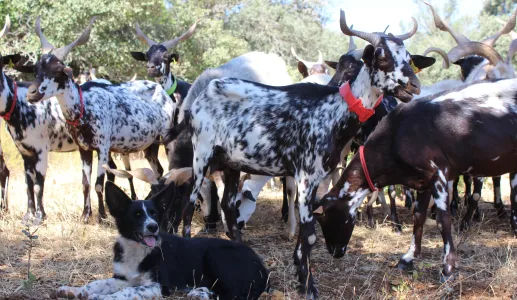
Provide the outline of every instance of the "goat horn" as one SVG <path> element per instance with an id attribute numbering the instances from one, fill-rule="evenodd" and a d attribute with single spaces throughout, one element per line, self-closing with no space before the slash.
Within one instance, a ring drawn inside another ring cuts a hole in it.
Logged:
<path id="1" fill-rule="evenodd" d="M 489 60 L 490 64 L 495 65 L 500 62 L 503 62 L 503 59 L 497 51 L 491 47 L 483 43 L 479 42 L 471 42 L 467 43 L 458 45 L 452 49 L 447 54 L 450 62 L 455 62 L 464 57 L 471 55 L 478 55 L 484 57 Z"/>
<path id="2" fill-rule="evenodd" d="M 430 8 L 432 12 L 435 25 L 438 29 L 445 32 L 449 32 L 458 45 L 463 43 L 467 43 L 471 41 L 468 38 L 461 34 L 457 34 L 450 28 L 448 24 L 439 17 L 436 13 L 433 6 L 429 3 L 424 1 L 425 4 Z"/>
<path id="3" fill-rule="evenodd" d="M 430 47 L 426 49 L 423 54 L 425 56 L 431 52 L 433 52 L 439 54 L 443 59 L 443 64 L 442 64 L 445 69 L 448 69 L 450 65 L 449 57 L 448 57 L 446 52 L 443 49 L 435 47 Z"/>
<path id="4" fill-rule="evenodd" d="M 357 49 L 357 47 L 354 42 L 352 36 L 348 37 L 350 38 L 349 43 L 349 48 L 347 52 L 348 53 Z M 353 23 L 350 27 L 350 29 L 353 29 Z"/>
<path id="5" fill-rule="evenodd" d="M 1 32 L 0 33 L 0 39 L 10 31 L 11 23 L 9 15 L 6 15 L 5 22 L 4 26 Z"/>
<path id="6" fill-rule="evenodd" d="M 295 51 L 293 47 L 291 47 L 291 51 L 292 53 L 298 61 L 302 62 L 307 68 L 311 68 L 313 64 L 313 63 L 306 61 L 299 57 Z"/>
<path id="7" fill-rule="evenodd" d="M 387 25 L 384 31 L 383 30 L 383 34 L 386 34 L 386 32 L 390 26 L 391 25 Z"/>
<path id="8" fill-rule="evenodd" d="M 417 20 L 413 17 L 412 18 L 413 24 L 413 28 L 407 33 L 400 35 L 395 35 L 395 37 L 403 41 L 404 40 L 406 40 L 410 38 L 417 32 L 418 28 L 418 24 Z"/>
<path id="9" fill-rule="evenodd" d="M 54 47 L 46 38 L 42 32 L 41 28 L 41 24 L 40 17 L 39 15 L 36 20 L 35 27 L 35 31 L 38 36 L 39 37 L 43 53 L 48 53 L 54 49 Z"/>
<path id="10" fill-rule="evenodd" d="M 195 31 L 197 25 L 200 20 L 201 19 L 199 19 L 194 22 L 194 23 L 184 34 L 179 37 L 173 39 L 162 43 L 160 44 L 162 45 L 168 50 L 172 49 L 175 46 L 180 42 L 185 40 L 191 37 Z"/>
<path id="11" fill-rule="evenodd" d="M 140 28 L 138 23 L 136 23 L 136 33 L 137 37 L 141 42 L 150 46 L 158 44 L 158 43 L 152 40 L 144 34 L 142 30 Z"/>
<path id="12" fill-rule="evenodd" d="M 517 8 L 508 21 L 496 34 L 489 37 L 483 40 L 482 43 L 483 43 L 493 48 L 495 44 L 501 35 L 506 34 L 512 32 L 516 25 L 517 12 Z"/>
<path id="13" fill-rule="evenodd" d="M 120 178 L 133 178 L 133 177 L 148 183 L 153 184 L 158 184 L 157 176 L 156 175 L 151 169 L 145 168 L 141 168 L 133 170 L 127 170 L 111 169 L 108 165 L 104 164 L 103 167 L 105 170 Z"/>
<path id="14" fill-rule="evenodd" d="M 168 174 L 170 173 L 170 175 L 165 182 L 166 185 L 171 184 L 169 183 L 174 182 L 177 186 L 181 185 L 191 178 L 193 173 L 191 167 L 187 167 L 185 168 L 175 169 L 171 170 Z"/>
<path id="15" fill-rule="evenodd" d="M 317 64 L 324 64 L 323 56 L 321 52 L 321 51 L 318 50 L 319 55 L 318 58 Z"/>
<path id="16" fill-rule="evenodd" d="M 373 33 L 369 33 L 356 30 L 349 28 L 346 22 L 345 12 L 342 10 L 340 10 L 340 26 L 341 30 L 345 35 L 350 36 L 355 36 L 360 38 L 370 43 L 375 46 L 379 43 L 380 39 L 379 35 Z"/>
<path id="17" fill-rule="evenodd" d="M 133 77 L 132 77 L 130 81 L 135 81 L 137 78 L 137 73 L 135 73 Z"/>
<path id="18" fill-rule="evenodd" d="M 94 22 L 96 20 L 96 16 L 92 17 L 92 18 L 87 26 L 80 35 L 77 39 L 68 45 L 54 50 L 53 54 L 59 59 L 63 61 L 73 48 L 83 45 L 87 43 L 90 37 L 91 30 Z"/>
<path id="19" fill-rule="evenodd" d="M 517 39 L 514 39 L 511 43 L 509 47 L 509 49 L 507 55 L 507 64 L 511 65 L 511 61 L 514 55 L 517 51 Z"/>

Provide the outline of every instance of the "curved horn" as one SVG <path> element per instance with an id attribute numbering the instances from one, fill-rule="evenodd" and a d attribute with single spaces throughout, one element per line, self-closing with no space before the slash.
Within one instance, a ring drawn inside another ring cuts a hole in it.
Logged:
<path id="1" fill-rule="evenodd" d="M 291 51 L 293 55 L 296 59 L 304 64 L 307 68 L 311 68 L 313 65 L 313 63 L 306 61 L 299 57 L 295 51 L 293 47 L 291 47 Z"/>
<path id="2" fill-rule="evenodd" d="M 443 64 L 442 64 L 445 69 L 448 69 L 450 65 L 449 57 L 448 57 L 446 52 L 443 49 L 435 47 L 430 47 L 426 49 L 423 54 L 425 56 L 430 53 L 432 52 L 436 53 L 442 57 L 443 59 Z"/>
<path id="3" fill-rule="evenodd" d="M 170 175 L 165 182 L 166 185 L 171 184 L 169 183 L 174 182 L 177 186 L 181 185 L 191 178 L 193 174 L 192 169 L 191 167 L 185 167 L 187 168 L 173 169 L 168 173 L 172 173 Z"/>
<path id="4" fill-rule="evenodd" d="M 197 25 L 200 20 L 199 18 L 183 35 L 174 39 L 164 42 L 160 43 L 168 50 L 169 50 L 175 46 L 180 42 L 185 40 L 191 37 L 195 31 Z"/>
<path id="5" fill-rule="evenodd" d="M 417 31 L 418 29 L 418 25 L 417 20 L 413 17 L 412 16 L 413 26 L 413 27 L 411 31 L 407 33 L 400 35 L 395 35 L 395 37 L 403 41 L 404 40 L 411 38 Z"/>
<path id="6" fill-rule="evenodd" d="M 40 40 L 42 51 L 44 53 L 48 53 L 54 49 L 54 47 L 46 38 L 42 32 L 41 27 L 40 20 L 40 16 L 38 16 L 35 23 L 35 31 L 38 36 Z"/>
<path id="7" fill-rule="evenodd" d="M 129 171 L 127 170 L 112 169 L 107 165 L 105 163 L 102 167 L 107 171 L 118 177 L 123 178 L 131 178 L 133 177 L 148 183 L 153 184 L 158 184 L 157 176 L 156 175 L 151 169 L 145 168 L 141 168 Z"/>
<path id="8" fill-rule="evenodd" d="M 517 39 L 514 39 L 511 43 L 509 47 L 509 49 L 507 55 L 507 64 L 511 64 L 511 61 L 514 55 L 517 51 Z"/>
<path id="9" fill-rule="evenodd" d="M 135 81 L 137 78 L 137 73 L 135 73 L 133 77 L 132 77 L 130 81 Z"/>
<path id="10" fill-rule="evenodd" d="M 137 37 L 141 42 L 150 46 L 158 44 L 158 43 L 152 40 L 146 36 L 140 28 L 138 23 L 136 23 L 136 33 Z"/>
<path id="11" fill-rule="evenodd" d="M 323 56 L 321 52 L 321 51 L 318 50 L 319 55 L 318 57 L 318 61 L 315 63 L 320 64 L 324 64 Z"/>
<path id="12" fill-rule="evenodd" d="M 357 49 L 357 47 L 354 42 L 352 36 L 348 37 L 350 38 L 349 43 L 349 48 L 347 52 L 348 53 Z M 350 29 L 353 29 L 353 23 L 350 27 Z"/>
<path id="13" fill-rule="evenodd" d="M 461 34 L 457 34 L 450 28 L 448 24 L 439 17 L 436 13 L 433 6 L 429 3 L 425 1 L 423 2 L 430 8 L 432 12 L 435 25 L 438 29 L 445 32 L 449 32 L 458 45 L 464 43 L 471 42 L 468 38 Z"/>
<path id="14" fill-rule="evenodd" d="M 0 33 L 0 39 L 10 31 L 11 23 L 9 15 L 6 15 L 5 22 L 4 26 L 1 32 Z"/>
<path id="15" fill-rule="evenodd" d="M 470 43 L 461 44 L 455 47 L 448 52 L 448 57 L 451 62 L 455 62 L 463 57 L 471 55 L 478 55 L 484 57 L 489 60 L 490 64 L 495 65 L 500 62 L 504 62 L 502 58 L 496 50 L 489 46 L 480 42 L 468 42 Z"/>
<path id="16" fill-rule="evenodd" d="M 92 18 L 87 26 L 76 40 L 71 43 L 70 44 L 63 47 L 57 48 L 59 49 L 54 50 L 53 54 L 59 59 L 63 61 L 73 48 L 83 45 L 87 43 L 90 37 L 91 30 L 94 22 L 96 20 L 96 16 L 92 17 Z"/>
<path id="17" fill-rule="evenodd" d="M 373 45 L 377 45 L 380 40 L 380 39 L 379 35 L 373 33 L 369 33 L 356 30 L 349 28 L 346 22 L 345 12 L 342 10 L 340 10 L 340 26 L 341 30 L 345 35 L 350 36 L 356 36 L 366 41 L 367 41 Z"/>
<path id="18" fill-rule="evenodd" d="M 498 39 L 501 35 L 510 33 L 515 28 L 516 24 L 517 13 L 517 9 L 516 9 L 506 24 L 495 34 L 481 41 L 483 43 L 493 48 L 495 44 Z"/>

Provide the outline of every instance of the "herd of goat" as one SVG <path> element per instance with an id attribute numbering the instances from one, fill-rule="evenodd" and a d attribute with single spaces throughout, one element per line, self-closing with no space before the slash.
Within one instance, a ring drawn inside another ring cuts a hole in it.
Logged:
<path id="1" fill-rule="evenodd" d="M 163 231 L 177 234 L 183 221 L 182 235 L 189 238 L 196 201 L 201 207 L 206 229 L 214 230 L 220 218 L 230 239 L 241 242 L 242 229 L 253 214 L 259 194 L 265 184 L 275 176 L 283 176 L 284 196 L 282 216 L 288 223 L 288 235 L 294 237 L 297 226 L 299 231 L 293 256 L 302 292 L 314 297 L 318 294 L 311 272 L 309 255 L 316 241 L 315 220 L 320 224 L 329 253 L 338 259 L 344 255 L 355 225 L 357 212 L 366 197 L 370 196 L 367 207 L 368 223 L 373 226 L 372 203 L 378 199 L 394 225 L 394 231 L 402 231 L 395 204 L 395 185 L 402 185 L 408 208 L 414 206 L 412 244 L 396 266 L 408 271 L 420 254 L 423 228 L 428 208 L 432 206 L 444 242 L 441 281 L 451 279 L 459 265 L 451 230 L 451 216 L 458 212 L 458 177 L 463 175 L 466 186 L 467 211 L 461 222 L 462 229 L 467 230 L 475 216 L 484 177 L 494 176 L 494 206 L 501 217 L 506 216 L 500 190 L 500 176 L 510 172 L 511 229 L 517 234 L 517 119 L 517 81 L 511 58 L 517 50 L 516 10 L 499 31 L 482 41 L 473 41 L 454 31 L 429 4 L 437 29 L 450 33 L 458 45 L 447 51 L 431 47 L 421 55 L 410 54 L 402 43 L 416 33 L 418 26 L 414 18 L 412 31 L 402 35 L 363 32 L 349 27 L 341 10 L 340 30 L 350 38 L 349 50 L 336 61 L 324 61 L 321 52 L 317 62 L 304 61 L 292 50 L 304 79 L 293 85 L 284 61 L 278 55 L 253 52 L 234 58 L 222 66 L 204 71 L 192 84 L 176 79 L 169 66 L 179 59 L 174 47 L 194 34 L 197 22 L 181 36 L 165 42 L 157 42 L 147 37 L 136 24 L 136 36 L 150 48 L 146 52 L 131 52 L 132 58 L 147 63 L 147 74 L 157 81 L 134 80 L 116 84 L 98 78 L 79 85 L 73 78 L 72 69 L 64 64 L 67 54 L 88 41 L 95 17 L 73 43 L 59 48 L 52 45 L 43 34 L 38 17 L 35 27 L 43 53 L 35 65 L 21 64 L 20 54 L 4 55 L 1 61 L 0 114 L 24 162 L 28 201 L 26 217 L 44 218 L 43 193 L 49 152 L 79 151 L 82 164 L 84 203 L 82 221 L 87 222 L 92 213 L 90 198 L 93 151 L 99 153 L 95 185 L 100 219 L 107 217 L 103 198 L 105 177 L 114 182 L 114 176 L 129 179 L 132 199 L 138 199 L 133 184 L 133 177 L 151 184 L 150 198 L 172 184 L 176 191 L 164 210 L 160 226 Z M 425 56 L 432 52 L 441 56 L 445 69 L 456 63 L 461 69 L 460 79 L 442 81 L 422 87 L 416 73 L 435 64 L 435 58 Z M 8 209 L 7 192 L 9 170 L 0 154 L 1 206 Z M 34 82 L 16 82 L 2 71 L 9 64 L 19 71 L 35 74 Z M 131 170 L 129 154 L 143 150 L 151 168 Z M 503 34 L 511 34 L 513 39 L 505 60 L 493 47 Z M 169 164 L 166 175 L 157 158 L 160 145 L 165 145 Z M 111 153 L 121 154 L 125 169 L 118 169 L 111 158 Z M 351 37 L 357 37 L 369 43 L 364 49 L 357 49 Z M 0 37 L 5 39 L 10 27 L 8 16 Z M 386 203 L 383 190 L 387 185 L 390 204 Z M 347 166 L 346 158 L 352 150 L 355 154 Z M 298 204 L 299 222 L 295 214 L 295 199 Z M 335 76 L 330 76 L 328 67 L 335 69 Z"/>

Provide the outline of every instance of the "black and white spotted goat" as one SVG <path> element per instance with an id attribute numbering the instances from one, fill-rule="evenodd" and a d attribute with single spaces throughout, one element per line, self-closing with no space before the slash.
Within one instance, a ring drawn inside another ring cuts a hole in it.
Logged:
<path id="1" fill-rule="evenodd" d="M 188 127 L 192 130 L 194 150 L 193 170 L 195 183 L 189 204 L 184 211 L 184 235 L 188 236 L 193 209 L 207 169 L 225 171 L 225 199 L 230 199 L 229 203 L 222 204 L 231 237 L 236 239 L 240 235 L 236 222 L 236 199 L 240 171 L 271 176 L 293 176 L 296 180 L 299 197 L 300 227 L 298 242 L 294 254 L 295 263 L 298 267 L 299 280 L 302 290 L 307 290 L 308 295 L 317 296 L 309 264 L 310 251 L 316 240 L 313 213 L 313 193 L 322 179 L 334 170 L 339 160 L 342 149 L 372 112 L 372 108 L 380 102 L 383 92 L 392 94 L 403 101 L 409 101 L 420 92 L 420 83 L 410 66 L 410 55 L 406 50 L 402 41 L 410 37 L 416 32 L 417 24 L 413 18 L 414 27 L 410 33 L 398 36 L 352 30 L 346 24 L 344 12 L 341 11 L 341 29 L 346 35 L 359 37 L 373 44 L 366 47 L 363 56 L 365 63 L 354 78 L 340 88 L 307 83 L 281 87 L 274 87 L 232 78 L 214 79 L 192 104 L 183 124 L 178 125 L 178 130 Z"/>
<path id="2" fill-rule="evenodd" d="M 444 50 L 434 48 L 436 52 L 444 58 L 444 67 L 448 67 L 450 62 L 460 66 L 462 83 L 458 80 L 445 80 L 449 84 L 437 83 L 438 90 L 434 90 L 428 93 L 424 88 L 421 96 L 443 91 L 443 87 L 447 84 L 450 88 L 464 84 L 472 83 L 479 80 L 492 79 L 496 79 L 515 78 L 516 74 L 510 60 L 503 60 L 496 50 L 493 48 L 498 39 L 504 34 L 511 33 L 516 25 L 517 10 L 516 9 L 507 22 L 505 22 L 499 31 L 479 42 L 472 41 L 463 35 L 457 33 L 443 20 L 438 15 L 432 5 L 426 2 L 432 12 L 435 25 L 439 30 L 450 33 L 450 34 L 458 45 L 451 50 L 446 54 Z M 474 178 L 467 176 L 463 176 L 466 185 L 465 192 L 465 198 L 467 202 L 470 197 L 480 200 L 484 178 Z M 500 184 L 501 177 L 493 177 L 494 199 L 494 207 L 497 209 L 499 217 L 504 217 L 506 214 L 502 200 Z M 458 209 L 458 187 L 459 177 L 453 182 L 453 192 L 451 204 L 451 212 L 455 215 Z M 474 188 L 471 193 L 472 180 L 474 184 Z M 479 210 L 476 210 L 476 217 L 479 217 Z"/>
<path id="3" fill-rule="evenodd" d="M 17 82 L 6 76 L 3 70 L 4 65 L 11 63 L 15 64 L 21 59 L 20 55 L 9 55 L 3 57 L 1 69 L 0 109 L 2 118 L 5 120 L 7 129 L 24 162 L 25 177 L 27 188 L 27 195 L 28 199 L 27 212 L 24 219 L 29 219 L 33 216 L 41 220 L 46 217 L 43 202 L 44 183 L 47 166 L 48 153 L 52 151 L 63 152 L 78 150 L 76 145 L 66 129 L 64 118 L 56 98 L 51 98 L 47 101 L 33 104 L 27 103 L 27 92 L 30 83 Z M 3 169 L 0 173 L 0 180 L 4 183 L 8 178 L 8 169 Z M 6 24 L 0 37 L 9 31 L 10 21 L 6 16 Z M 84 211 L 91 211 L 90 203 L 85 203 Z M 5 163 L 2 159 L 1 167 L 5 167 Z M 2 189 L 2 194 L 6 195 L 6 189 Z M 24 68 L 19 65 L 14 68 Z M 33 71 L 32 66 L 27 71 Z"/>
<path id="4" fill-rule="evenodd" d="M 57 291 L 57 296 L 66 298 L 123 300 L 124 299 L 157 299 L 177 291 L 189 291 L 188 296 L 201 299 L 213 298 L 226 300 L 237 299 L 258 299 L 268 286 L 269 274 L 259 256 L 247 246 L 230 241 L 214 238 L 199 238 L 187 240 L 173 235 L 161 233 L 158 225 L 165 206 L 175 195 L 176 189 L 171 185 L 149 199 L 144 201 L 133 201 L 113 183 L 106 182 L 106 204 L 115 220 L 119 236 L 114 246 L 113 269 L 113 278 L 97 280 L 81 287 L 62 286 Z"/>
<path id="5" fill-rule="evenodd" d="M 35 66 L 36 80 L 32 83 L 27 92 L 28 101 L 34 103 L 56 96 L 66 122 L 66 128 L 79 148 L 81 158 L 83 165 L 83 188 L 85 203 L 90 203 L 90 181 L 93 156 L 93 150 L 98 152 L 98 165 L 97 178 L 95 186 L 99 202 L 99 217 L 106 218 L 102 197 L 105 171 L 101 166 L 107 163 L 110 151 L 126 154 L 144 150 L 147 158 L 156 174 L 162 175 L 163 170 L 159 164 L 157 155 L 160 137 L 165 135 L 172 127 L 176 105 L 158 84 L 147 81 L 134 81 L 113 85 L 92 81 L 80 86 L 73 81 L 72 70 L 64 65 L 62 61 L 75 46 L 87 43 L 94 17 L 87 28 L 78 39 L 69 45 L 55 50 L 42 33 L 38 21 L 36 28 L 44 53 Z"/>

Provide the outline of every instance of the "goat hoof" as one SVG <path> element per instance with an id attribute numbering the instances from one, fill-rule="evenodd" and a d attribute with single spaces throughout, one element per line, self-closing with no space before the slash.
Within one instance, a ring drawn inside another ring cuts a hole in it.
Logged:
<path id="1" fill-rule="evenodd" d="M 305 295 L 305 299 L 308 300 L 314 300 L 318 298 L 319 292 L 317 288 L 314 285 L 310 286 L 309 286 L 306 290 L 304 285 L 300 285 L 299 292 L 301 295 Z"/>
<path id="2" fill-rule="evenodd" d="M 450 282 L 454 280 L 454 274 L 446 275 L 442 273 L 444 272 L 440 272 L 440 283 L 443 284 L 447 282 Z"/>
<path id="3" fill-rule="evenodd" d="M 288 216 L 289 215 L 286 214 L 282 215 L 281 220 L 283 220 L 286 224 L 288 221 Z"/>
<path id="4" fill-rule="evenodd" d="M 498 207 L 494 207 L 497 209 L 497 217 L 501 219 L 503 219 L 507 217 L 507 213 L 504 207 L 504 205 L 502 205 Z"/>
<path id="5" fill-rule="evenodd" d="M 394 231 L 396 234 L 401 235 L 402 231 L 402 228 L 400 224 L 398 224 L 394 226 Z"/>
<path id="6" fill-rule="evenodd" d="M 466 220 L 462 220 L 460 228 L 460 231 L 467 231 L 469 230 L 471 226 L 470 222 Z"/>
<path id="7" fill-rule="evenodd" d="M 408 262 L 404 261 L 406 260 L 400 259 L 396 266 L 396 268 L 402 271 L 409 272 L 414 270 L 414 266 L 413 261 Z"/>

